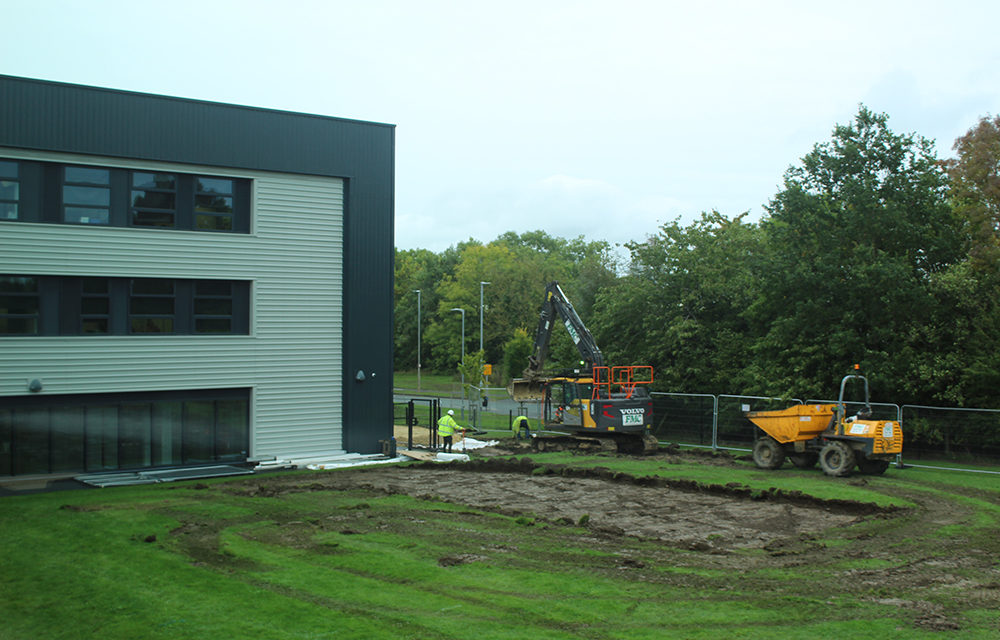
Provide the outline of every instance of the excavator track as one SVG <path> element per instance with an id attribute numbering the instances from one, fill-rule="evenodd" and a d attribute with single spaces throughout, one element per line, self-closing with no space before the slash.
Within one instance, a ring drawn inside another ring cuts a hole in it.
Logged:
<path id="1" fill-rule="evenodd" d="M 532 449 L 541 452 L 568 451 L 580 451 L 598 453 L 616 453 L 634 455 L 650 455 L 658 451 L 659 441 L 651 434 L 609 434 L 602 436 L 558 434 L 554 435 L 538 435 L 532 438 Z"/>

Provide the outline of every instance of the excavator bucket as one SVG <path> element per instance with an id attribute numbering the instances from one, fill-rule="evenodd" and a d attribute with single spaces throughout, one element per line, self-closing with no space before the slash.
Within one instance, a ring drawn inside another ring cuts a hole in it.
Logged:
<path id="1" fill-rule="evenodd" d="M 513 379 L 508 387 L 508 391 L 512 399 L 518 402 L 542 400 L 544 397 L 544 383 L 542 380 L 529 378 L 521 378 L 519 379 Z"/>

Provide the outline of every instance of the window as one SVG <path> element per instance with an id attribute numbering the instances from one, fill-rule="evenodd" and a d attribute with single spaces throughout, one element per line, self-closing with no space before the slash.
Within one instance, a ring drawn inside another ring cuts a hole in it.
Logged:
<path id="1" fill-rule="evenodd" d="M 0 220 L 17 220 L 19 216 L 20 184 L 18 162 L 0 160 Z"/>
<path id="2" fill-rule="evenodd" d="M 108 334 L 110 330 L 110 303 L 109 278 L 81 278 L 81 300 L 80 333 L 85 334 Z"/>
<path id="3" fill-rule="evenodd" d="M 239 388 L 175 391 L 0 397 L 0 475 L 95 472 L 110 470 L 203 463 L 245 461 L 248 453 L 250 389 Z"/>
<path id="4" fill-rule="evenodd" d="M 152 170 L 73 165 L 0 157 L 0 221 L 86 225 L 207 232 L 250 233 L 252 183 L 250 179 L 199 175 Z"/>
<path id="5" fill-rule="evenodd" d="M 231 282 L 225 281 L 200 281 L 195 283 L 194 302 L 194 311 L 195 333 L 232 333 L 233 321 L 233 286 Z"/>
<path id="6" fill-rule="evenodd" d="M 38 279 L 34 277 L 0 276 L 0 335 L 39 335 L 39 317 L 40 300 Z"/>
<path id="7" fill-rule="evenodd" d="M 70 223 L 101 225 L 108 225 L 110 221 L 111 191 L 110 178 L 110 170 L 96 168 L 68 166 L 64 168 L 63 203 L 63 221 Z"/>
<path id="8" fill-rule="evenodd" d="M 227 179 L 195 177 L 195 228 L 201 230 L 208 230 L 229 231 L 233 230 L 234 195 L 234 180 Z"/>
<path id="9" fill-rule="evenodd" d="M 131 224 L 135 226 L 144 226 L 174 228 L 176 224 L 177 178 L 174 174 L 162 173 L 133 172 L 131 178 Z"/>
<path id="10" fill-rule="evenodd" d="M 129 300 L 129 324 L 131 333 L 174 333 L 175 293 L 174 281 L 162 279 L 136 279 L 131 281 L 131 290 Z"/>
<path id="11" fill-rule="evenodd" d="M 0 336 L 34 335 L 39 336 L 102 336 L 135 334 L 188 335 L 250 335 L 250 281 L 231 280 L 54 276 L 42 276 L 18 274 L 0 274 Z"/>

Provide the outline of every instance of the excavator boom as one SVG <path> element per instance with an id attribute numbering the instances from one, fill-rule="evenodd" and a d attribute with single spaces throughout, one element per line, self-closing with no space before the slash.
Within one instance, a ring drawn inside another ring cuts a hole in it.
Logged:
<path id="1" fill-rule="evenodd" d="M 594 366 L 604 365 L 603 356 L 593 337 L 580 318 L 575 309 L 557 282 L 551 282 L 546 289 L 545 301 L 541 311 L 532 354 L 529 358 L 529 364 L 524 373 L 525 378 L 530 378 L 542 371 L 546 361 L 554 324 L 558 316 L 564 324 L 584 362 L 584 368 L 589 369 Z"/>

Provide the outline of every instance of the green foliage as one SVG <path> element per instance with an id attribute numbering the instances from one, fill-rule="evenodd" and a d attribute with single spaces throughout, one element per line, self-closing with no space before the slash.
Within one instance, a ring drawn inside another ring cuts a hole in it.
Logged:
<path id="1" fill-rule="evenodd" d="M 760 253 L 761 235 L 756 224 L 744 222 L 742 215 L 732 219 L 713 211 L 685 228 L 676 221 L 663 225 L 658 234 L 641 243 L 630 243 L 631 269 L 616 285 L 602 290 L 591 329 L 609 361 L 618 364 L 651 364 L 654 368 L 657 388 L 679 392 L 729 393 L 748 360 L 748 327 L 743 315 L 756 296 L 758 285 L 755 275 Z"/>
<path id="2" fill-rule="evenodd" d="M 519 376 L 526 367 L 533 348 L 533 337 L 529 335 L 527 330 L 523 328 L 516 328 L 513 337 L 505 343 L 504 348 L 502 374 L 504 382 Z"/>
<path id="3" fill-rule="evenodd" d="M 996 276 L 1000 262 L 1000 115 L 991 119 L 984 117 L 968 132 L 956 141 L 954 147 L 958 156 L 945 162 L 950 180 L 950 192 L 956 212 L 968 225 L 970 236 L 970 256 L 977 270 L 984 270 L 991 276 Z"/>
<path id="4" fill-rule="evenodd" d="M 997 390 L 1000 386 L 1000 367 L 995 356 L 1000 339 L 1000 117 L 984 118 L 954 145 L 958 156 L 945 162 L 950 181 L 949 193 L 954 210 L 966 233 L 967 255 L 944 272 L 933 275 L 929 283 L 933 304 L 927 306 L 928 317 L 911 331 L 908 358 L 912 365 L 907 379 L 915 391 L 930 392 L 936 401 L 963 406 L 997 406 Z"/>
<path id="5" fill-rule="evenodd" d="M 852 363 L 861 363 L 882 396 L 902 401 L 910 400 L 902 383 L 907 367 L 898 355 L 905 350 L 908 331 L 915 322 L 922 322 L 932 298 L 926 282 L 935 274 L 943 271 L 959 257 L 960 237 L 945 196 L 946 178 L 928 140 L 912 135 L 898 135 L 888 129 L 886 114 L 874 114 L 862 106 L 851 124 L 834 128 L 832 141 L 818 145 L 785 175 L 785 187 L 768 206 L 769 217 L 761 223 L 765 236 L 765 257 L 760 262 L 761 293 L 749 309 L 755 336 L 753 378 L 758 384 L 756 392 L 828 397 Z"/>
<path id="6" fill-rule="evenodd" d="M 396 251 L 396 341 L 395 364 L 397 370 L 414 369 L 416 361 L 416 289 L 421 290 L 423 320 L 421 354 L 425 370 L 450 372 L 461 357 L 461 318 L 452 308 L 466 309 L 465 351 L 469 351 L 479 345 L 480 290 L 483 298 L 483 347 L 486 362 L 499 364 L 504 356 L 505 346 L 518 329 L 535 326 L 546 284 L 554 280 L 567 282 L 567 294 L 581 297 L 573 303 L 587 313 L 598 291 L 614 282 L 616 266 L 608 243 L 556 238 L 540 231 L 520 235 L 510 232 L 485 245 L 470 240 L 437 256 L 424 250 Z M 553 357 L 563 354 L 575 359 L 575 350 L 562 343 L 560 338 Z"/>
<path id="7" fill-rule="evenodd" d="M 470 387 L 474 386 L 481 387 L 483 378 L 484 351 L 477 351 L 466 355 L 464 362 L 460 362 L 457 366 L 457 370 L 464 380 L 464 386 L 463 391 L 466 398 L 470 398 Z"/>

